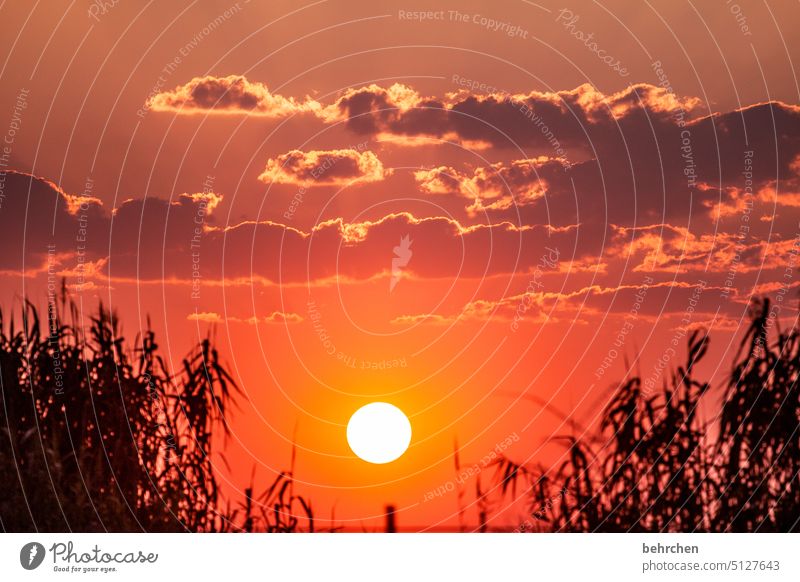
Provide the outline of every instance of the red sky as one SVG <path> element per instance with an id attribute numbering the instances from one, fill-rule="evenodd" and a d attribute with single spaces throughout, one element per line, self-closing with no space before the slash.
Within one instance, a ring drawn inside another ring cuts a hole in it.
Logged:
<path id="1" fill-rule="evenodd" d="M 793 66 L 800 58 L 797 5 L 779 2 L 700 3 L 696 2 L 605 3 L 444 2 L 420 20 L 430 2 L 257 2 L 225 3 L 95 3 L 7 3 L 0 8 L 8 33 L 0 37 L 0 131 L 5 131 L 0 208 L 2 305 L 6 309 L 24 295 L 45 302 L 48 260 L 87 310 L 101 300 L 118 310 L 127 337 L 134 338 L 151 320 L 173 365 L 211 328 L 244 393 L 219 468 L 231 494 L 247 485 L 253 465 L 261 486 L 288 466 L 293 439 L 298 447 L 296 475 L 323 520 L 335 509 L 335 523 L 354 529 L 380 527 L 384 504 L 396 504 L 401 527 L 457 527 L 455 492 L 426 500 L 426 493 L 453 483 L 453 440 L 459 441 L 463 466 L 478 463 L 497 446 L 517 462 L 550 464 L 564 451 L 548 437 L 591 425 L 614 384 L 632 370 L 660 384 L 659 359 L 670 369 L 683 361 L 686 327 L 706 326 L 713 340 L 704 372 L 718 385 L 725 377 L 752 296 L 780 297 L 775 317 L 785 326 L 797 315 L 796 245 L 800 234 L 800 93 Z M 404 457 L 386 466 L 371 466 L 352 456 L 343 427 L 356 408 L 374 400 L 392 401 L 410 416 L 415 436 Z M 497 524 L 519 520 L 516 507 L 495 506 Z M 480 474 L 484 490 L 494 483 L 489 468 Z"/>

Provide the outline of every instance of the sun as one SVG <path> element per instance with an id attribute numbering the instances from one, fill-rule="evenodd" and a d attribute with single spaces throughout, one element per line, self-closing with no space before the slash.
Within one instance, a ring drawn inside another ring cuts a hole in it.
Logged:
<path id="1" fill-rule="evenodd" d="M 383 402 L 373 402 L 362 407 L 355 412 L 350 419 L 347 426 L 347 440 L 351 449 L 359 458 L 374 464 L 383 464 L 391 462 L 400 457 L 407 449 L 410 443 L 412 433 L 410 421 L 404 413 L 394 405 Z"/>

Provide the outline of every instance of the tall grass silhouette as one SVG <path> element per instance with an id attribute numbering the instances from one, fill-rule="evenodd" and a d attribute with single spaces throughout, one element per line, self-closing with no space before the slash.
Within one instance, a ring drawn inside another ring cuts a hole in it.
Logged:
<path id="1" fill-rule="evenodd" d="M 800 367 L 800 334 L 796 327 L 781 332 L 776 319 L 770 317 L 770 301 L 754 302 L 751 321 L 738 351 L 730 378 L 722 390 L 722 403 L 710 401 L 708 408 L 719 412 L 704 422 L 698 412 L 703 400 L 710 396 L 709 384 L 696 377 L 696 365 L 705 355 L 710 338 L 700 330 L 689 336 L 686 363 L 675 370 L 659 389 L 648 394 L 638 376 L 621 383 L 603 413 L 598 434 L 589 439 L 567 439 L 566 461 L 556 467 L 523 467 L 506 458 L 499 460 L 497 474 L 502 496 L 513 496 L 518 485 L 526 491 L 530 512 L 517 530 L 583 532 L 755 532 L 796 532 L 800 521 L 800 393 L 797 386 Z M 775 341 L 769 345 L 770 328 L 775 327 Z"/>
<path id="2" fill-rule="evenodd" d="M 292 512 L 299 502 L 309 523 L 314 523 L 309 505 L 291 492 L 292 474 L 281 474 L 271 488 L 257 499 L 256 516 L 249 496 L 247 511 L 223 504 L 213 464 L 217 432 L 227 433 L 226 414 L 238 389 L 209 339 L 203 340 L 191 351 L 175 374 L 167 369 L 152 331 L 147 331 L 129 347 L 121 333 L 117 317 L 100 305 L 87 330 L 78 325 L 78 310 L 64 289 L 51 303 L 44 323 L 31 303 L 23 303 L 21 327 L 0 310 L 0 492 L 0 528 L 4 531 L 184 531 L 199 532 L 232 531 L 246 528 L 267 531 L 295 531 L 300 525 Z"/>
<path id="3" fill-rule="evenodd" d="M 20 324 L 0 310 L 0 529 L 4 531 L 180 531 L 203 532 L 250 531 L 277 532 L 316 531 L 311 502 L 294 491 L 294 449 L 291 466 L 258 494 L 251 485 L 238 503 L 223 499 L 212 459 L 222 456 L 213 449 L 227 433 L 227 417 L 239 390 L 223 365 L 210 337 L 191 350 L 175 373 L 168 370 L 151 330 L 129 345 L 122 335 L 117 317 L 100 305 L 87 328 L 80 327 L 78 309 L 63 290 L 42 321 L 33 304 L 23 303 Z M 459 529 L 478 531 L 509 530 L 504 526 L 492 527 L 491 509 L 522 497 L 529 508 L 516 531 L 615 532 L 767 531 L 792 532 L 800 530 L 800 330 L 781 330 L 766 300 L 754 304 L 750 326 L 744 335 L 729 379 L 720 392 L 698 377 L 696 367 L 706 353 L 710 339 L 702 330 L 689 334 L 686 362 L 671 373 L 659 389 L 646 390 L 636 375 L 620 384 L 604 410 L 596 432 L 581 438 L 566 437 L 566 460 L 556 467 L 520 465 L 505 457 L 498 460 L 496 476 L 500 500 L 490 503 L 490 492 L 475 483 L 479 522 L 473 529 L 464 523 L 464 494 L 459 492 Z M 716 413 L 704 421 L 699 412 L 702 405 Z M 454 450 L 455 468 L 460 469 L 457 444 Z"/>

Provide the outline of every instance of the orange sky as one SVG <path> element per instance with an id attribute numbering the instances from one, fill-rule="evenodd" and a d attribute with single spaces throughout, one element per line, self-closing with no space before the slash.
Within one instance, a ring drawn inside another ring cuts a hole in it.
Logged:
<path id="1" fill-rule="evenodd" d="M 627 3 L 442 2 L 434 9 L 422 2 L 239 2 L 137 4 L 45 2 L 5 4 L 0 9 L 8 33 L 0 37 L 0 126 L 5 142 L 0 204 L 2 306 L 26 295 L 43 304 L 49 262 L 88 310 L 100 300 L 117 308 L 129 339 L 146 327 L 149 316 L 173 364 L 211 328 L 245 395 L 234 414 L 221 475 L 232 495 L 246 486 L 255 464 L 257 487 L 288 467 L 293 439 L 298 447 L 296 475 L 322 520 L 331 515 L 348 529 L 381 528 L 384 504 L 396 504 L 400 527 L 457 528 L 457 496 L 452 490 L 429 501 L 425 495 L 454 481 L 453 442 L 460 442 L 462 466 L 475 464 L 497 447 L 517 462 L 550 464 L 564 451 L 547 438 L 591 425 L 613 385 L 631 369 L 660 384 L 659 357 L 672 367 L 683 360 L 684 325 L 709 327 L 713 343 L 704 371 L 719 384 L 729 369 L 736 334 L 753 295 L 781 296 L 775 316 L 785 324 L 797 315 L 796 243 L 800 234 L 800 92 L 792 66 L 800 57 L 796 4 L 777 2 L 710 5 L 688 2 Z M 343 427 L 356 408 L 374 400 L 392 401 L 410 416 L 414 432 L 410 450 L 395 463 L 374 467 L 352 456 Z M 495 504 L 496 524 L 518 523 L 519 508 Z M 405 236 L 412 242 L 391 288 L 395 250 Z M 488 468 L 479 472 L 484 490 L 496 483 Z M 464 485 L 473 499 L 475 476 Z"/>

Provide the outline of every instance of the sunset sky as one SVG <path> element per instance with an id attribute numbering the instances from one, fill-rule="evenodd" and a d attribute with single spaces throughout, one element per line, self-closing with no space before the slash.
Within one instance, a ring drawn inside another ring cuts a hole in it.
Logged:
<path id="1" fill-rule="evenodd" d="M 712 340 L 703 372 L 717 387 L 726 377 L 753 296 L 773 297 L 776 325 L 789 326 L 797 317 L 800 186 L 800 87 L 792 69 L 800 59 L 799 6 L 788 2 L 623 2 L 457 2 L 273 1 L 203 2 L 69 2 L 3 3 L 0 16 L 8 33 L 1 35 L 0 155 L 0 303 L 5 314 L 25 297 L 46 307 L 48 281 L 65 278 L 86 319 L 100 301 L 116 310 L 129 340 L 151 325 L 173 368 L 197 341 L 212 332 L 243 393 L 229 419 L 231 431 L 216 465 L 228 496 L 237 501 L 254 471 L 257 488 L 287 468 L 296 442 L 295 476 L 320 518 L 350 530 L 381 529 L 386 504 L 396 505 L 401 529 L 458 529 L 458 488 L 471 503 L 478 479 L 484 492 L 498 484 L 485 459 L 501 453 L 528 466 L 557 464 L 565 448 L 551 436 L 576 434 L 593 425 L 616 382 L 637 371 L 652 390 L 684 361 L 687 332 L 705 326 Z M 408 451 L 393 463 L 372 466 L 349 450 L 344 427 L 356 409 L 375 400 L 393 403 L 409 416 L 414 434 Z M 521 508 L 496 502 L 492 517 L 499 525 L 519 522 Z M 470 477 L 459 480 L 452 460 L 455 441 Z"/>

